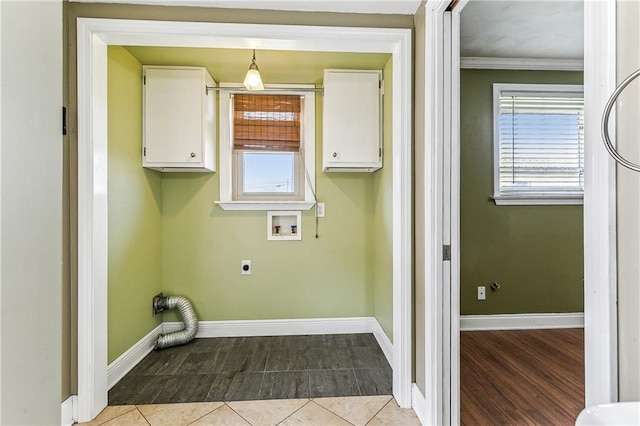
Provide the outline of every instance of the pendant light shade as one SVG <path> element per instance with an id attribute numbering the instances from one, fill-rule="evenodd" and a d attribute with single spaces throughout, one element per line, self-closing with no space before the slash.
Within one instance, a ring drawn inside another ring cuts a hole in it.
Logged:
<path id="1" fill-rule="evenodd" d="M 243 83 L 247 90 L 251 91 L 260 90 L 264 90 L 264 87 L 255 58 L 255 48 L 253 51 L 252 63 L 251 63 L 247 72 Z"/>

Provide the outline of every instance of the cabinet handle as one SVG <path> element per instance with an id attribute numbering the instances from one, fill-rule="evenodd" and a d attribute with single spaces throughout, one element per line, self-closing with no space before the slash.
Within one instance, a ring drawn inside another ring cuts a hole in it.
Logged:
<path id="1" fill-rule="evenodd" d="M 337 157 L 337 153 L 335 152 L 334 151 L 332 155 L 334 158 Z"/>
<path id="2" fill-rule="evenodd" d="M 190 155 L 192 158 L 196 157 L 196 154 L 193 152 L 192 151 Z"/>

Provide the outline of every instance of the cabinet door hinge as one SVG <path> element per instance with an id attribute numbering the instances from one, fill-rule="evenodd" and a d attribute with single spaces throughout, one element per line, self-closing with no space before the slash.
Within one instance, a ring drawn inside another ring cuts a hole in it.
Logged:
<path id="1" fill-rule="evenodd" d="M 382 157 L 382 148 L 379 148 L 379 157 Z"/>
<path id="2" fill-rule="evenodd" d="M 143 147 L 143 156 L 146 156 L 146 147 Z"/>
<path id="3" fill-rule="evenodd" d="M 384 95 L 384 80 L 379 80 L 379 89 L 381 93 L 381 95 Z"/>
<path id="4" fill-rule="evenodd" d="M 143 76 L 143 85 L 146 85 L 146 76 Z"/>
<path id="5" fill-rule="evenodd" d="M 449 245 L 444 245 L 443 248 L 443 260 L 446 261 L 450 261 L 451 259 L 451 246 Z"/>
<path id="6" fill-rule="evenodd" d="M 67 111 L 66 107 L 63 106 L 62 109 L 62 135 L 67 135 Z"/>

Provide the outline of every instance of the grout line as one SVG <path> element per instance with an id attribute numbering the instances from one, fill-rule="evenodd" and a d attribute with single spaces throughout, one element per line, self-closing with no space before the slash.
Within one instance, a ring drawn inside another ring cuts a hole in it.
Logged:
<path id="1" fill-rule="evenodd" d="M 325 407 L 320 404 L 319 404 L 314 401 L 312 401 L 315 405 L 323 409 L 336 416 L 350 424 L 355 426 L 354 424 L 341 416 Z"/>
<path id="2" fill-rule="evenodd" d="M 312 401 L 309 397 L 308 399 L 307 397 L 308 401 L 296 410 L 294 411 L 289 415 L 280 421 L 277 425 L 279 425 L 299 411 L 303 408 L 307 406 L 308 404 L 312 402 Z"/>
<path id="3" fill-rule="evenodd" d="M 136 409 L 137 409 L 137 406 L 133 404 L 127 404 L 133 407 L 132 409 L 122 413 L 119 415 L 105 420 L 98 424 L 97 426 L 99 426 L 111 421 L 122 416 L 123 415 L 127 414 Z M 109 405 L 105 408 L 105 409 L 109 407 Z M 105 410 L 103 408 L 103 410 L 101 412 Z M 98 416 L 100 414 L 99 412 Z M 73 423 L 76 424 L 78 423 Z"/>
<path id="4" fill-rule="evenodd" d="M 193 421 L 187 424 L 187 426 L 192 424 L 209 415 L 213 413 L 221 408 L 225 405 L 227 405 L 223 402 L 222 401 L 222 405 L 201 416 Z M 217 402 L 219 401 L 215 401 L 213 402 Z"/>
<path id="5" fill-rule="evenodd" d="M 138 409 L 137 405 L 135 406 L 136 411 L 138 411 L 138 412 L 143 418 L 149 426 L 151 426 L 151 424 L 150 422 L 142 412 Z"/>
<path id="6" fill-rule="evenodd" d="M 253 423 L 250 422 L 249 419 L 246 418 L 241 414 L 235 410 L 226 402 L 223 404 L 225 405 L 230 409 L 244 420 L 249 424 L 253 426 L 254 426 Z"/>
<path id="7" fill-rule="evenodd" d="M 372 420 L 376 418 L 379 413 L 388 405 L 393 401 L 395 402 L 393 396 L 392 396 L 389 401 L 385 404 L 375 413 L 371 419 L 369 419 L 365 425 L 365 426 L 369 424 Z"/>

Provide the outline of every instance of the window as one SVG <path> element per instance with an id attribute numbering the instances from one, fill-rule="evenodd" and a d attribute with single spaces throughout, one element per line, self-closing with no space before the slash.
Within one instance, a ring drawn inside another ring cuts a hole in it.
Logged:
<path id="1" fill-rule="evenodd" d="M 220 200 L 216 203 L 225 209 L 242 210 L 301 210 L 311 208 L 315 201 L 313 192 L 315 169 L 315 93 L 287 92 L 256 93 L 236 91 L 231 88 L 220 92 Z"/>
<path id="2" fill-rule="evenodd" d="M 304 184 L 300 158 L 302 154 L 300 149 L 301 135 L 301 99 L 298 95 L 243 94 L 238 93 L 233 96 L 233 163 L 234 173 L 233 200 L 264 200 L 268 199 L 287 200 L 302 200 L 302 195 L 300 189 Z"/>
<path id="3" fill-rule="evenodd" d="M 497 204 L 581 204 L 584 190 L 584 106 L 582 86 L 554 85 L 494 84 L 494 199 Z"/>

